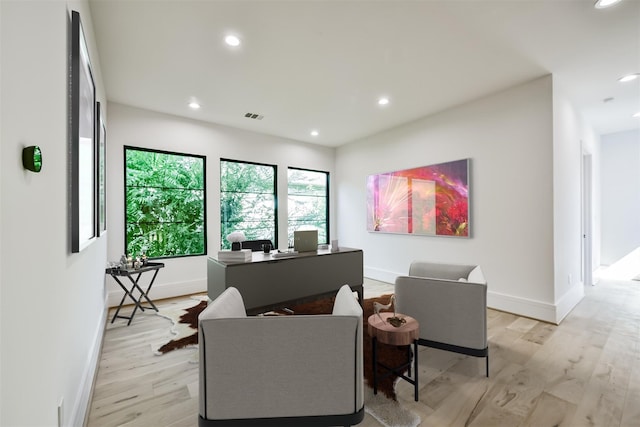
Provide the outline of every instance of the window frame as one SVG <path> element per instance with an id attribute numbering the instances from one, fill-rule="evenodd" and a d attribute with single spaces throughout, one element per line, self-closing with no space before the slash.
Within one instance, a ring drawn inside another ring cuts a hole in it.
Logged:
<path id="1" fill-rule="evenodd" d="M 145 152 L 178 156 L 198 158 L 202 160 L 203 174 L 203 186 L 202 190 L 203 194 L 203 252 L 195 254 L 166 255 L 154 257 L 149 257 L 149 259 L 163 259 L 180 258 L 200 256 L 208 256 L 207 207 L 207 191 L 206 156 L 197 154 L 187 153 L 157 149 L 124 145 L 123 148 L 123 188 L 124 224 L 123 230 L 124 238 L 124 254 L 128 254 L 127 223 L 128 225 L 127 216 L 127 150 L 132 150 Z"/>
<path id="2" fill-rule="evenodd" d="M 330 171 L 317 170 L 313 169 L 296 167 L 290 166 L 287 170 L 287 179 L 289 175 L 289 170 L 294 170 L 306 172 L 320 173 L 325 175 L 326 183 L 326 194 L 325 192 L 326 206 L 325 213 L 326 223 L 325 228 L 326 226 L 326 243 L 319 240 L 318 244 L 327 244 L 331 241 L 330 228 Z M 289 231 L 290 209 L 288 209 L 287 216 L 287 237 Z M 287 197 L 289 197 L 289 180 L 287 180 Z"/>
<path id="3" fill-rule="evenodd" d="M 274 231 L 273 242 L 274 248 L 278 248 L 278 235 L 279 229 L 278 224 L 279 214 L 278 191 L 278 166 L 274 164 L 240 160 L 221 157 L 219 161 L 220 195 L 220 209 L 222 209 L 222 193 L 223 195 L 222 187 L 223 183 L 222 172 L 222 162 L 229 162 L 248 165 L 268 167 L 273 168 L 273 175 L 274 179 L 273 184 L 274 210 Z M 223 217 L 220 213 L 220 249 L 223 249 L 223 244 L 227 237 L 222 235 L 223 231 Z"/>

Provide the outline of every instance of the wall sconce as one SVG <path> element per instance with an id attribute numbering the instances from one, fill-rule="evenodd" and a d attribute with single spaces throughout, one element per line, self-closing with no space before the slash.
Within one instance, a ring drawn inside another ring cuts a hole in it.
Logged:
<path id="1" fill-rule="evenodd" d="M 24 148 L 22 152 L 22 159 L 23 167 L 26 169 L 37 173 L 41 171 L 42 165 L 42 156 L 40 148 L 37 146 L 30 146 Z"/>

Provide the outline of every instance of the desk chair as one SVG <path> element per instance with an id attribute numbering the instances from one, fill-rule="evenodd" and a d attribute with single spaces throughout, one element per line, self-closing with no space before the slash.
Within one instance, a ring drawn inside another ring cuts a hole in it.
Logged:
<path id="1" fill-rule="evenodd" d="M 268 239 L 264 239 L 260 240 L 249 240 L 241 242 L 241 248 L 244 249 L 251 249 L 252 252 L 262 251 L 263 249 L 263 244 L 270 244 L 272 249 L 274 249 L 274 247 L 272 241 Z"/>

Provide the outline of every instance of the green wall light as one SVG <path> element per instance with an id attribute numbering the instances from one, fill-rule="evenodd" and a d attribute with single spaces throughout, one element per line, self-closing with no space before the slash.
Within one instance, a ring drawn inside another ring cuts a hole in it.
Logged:
<path id="1" fill-rule="evenodd" d="M 41 171 L 42 165 L 42 156 L 40 148 L 37 146 L 30 146 L 24 148 L 22 154 L 22 160 L 24 168 L 37 173 Z"/>

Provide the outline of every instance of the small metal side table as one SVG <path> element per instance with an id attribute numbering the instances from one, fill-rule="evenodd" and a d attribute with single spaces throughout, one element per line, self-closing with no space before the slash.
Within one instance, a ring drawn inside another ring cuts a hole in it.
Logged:
<path id="1" fill-rule="evenodd" d="M 130 325 L 137 310 L 154 309 L 157 313 L 158 309 L 148 295 L 155 280 L 159 270 L 164 267 L 164 263 L 159 263 L 149 262 L 138 269 L 107 268 L 105 272 L 113 277 L 115 280 L 125 292 L 111 321 L 112 324 L 116 318 L 128 319 L 127 326 Z M 134 307 L 130 316 L 123 316 L 119 314 L 126 300 L 127 296 L 133 301 Z M 145 291 L 138 283 L 143 273 L 154 271 L 154 273 Z M 132 285 L 129 290 L 118 277 L 127 277 Z M 143 297 L 150 305 L 150 307 L 143 307 L 142 303 Z M 140 294 L 138 298 L 133 295 L 136 289 Z"/>
<path id="2" fill-rule="evenodd" d="M 414 386 L 414 399 L 418 402 L 418 352 L 419 322 L 412 317 L 396 313 L 395 316 L 405 319 L 405 323 L 398 327 L 395 327 L 386 320 L 394 315 L 391 311 L 378 314 L 373 314 L 368 319 L 368 332 L 372 339 L 373 369 L 374 394 L 377 394 L 377 383 L 378 381 L 377 366 L 380 366 L 388 371 L 381 379 L 393 374 L 405 380 Z M 398 346 L 409 346 L 413 343 L 414 365 L 414 377 L 410 379 L 411 371 L 411 347 L 407 348 L 407 362 L 397 367 L 389 367 L 377 362 L 377 342 L 379 341 L 384 344 Z M 403 372 L 404 368 L 409 368 L 407 377 Z"/>

